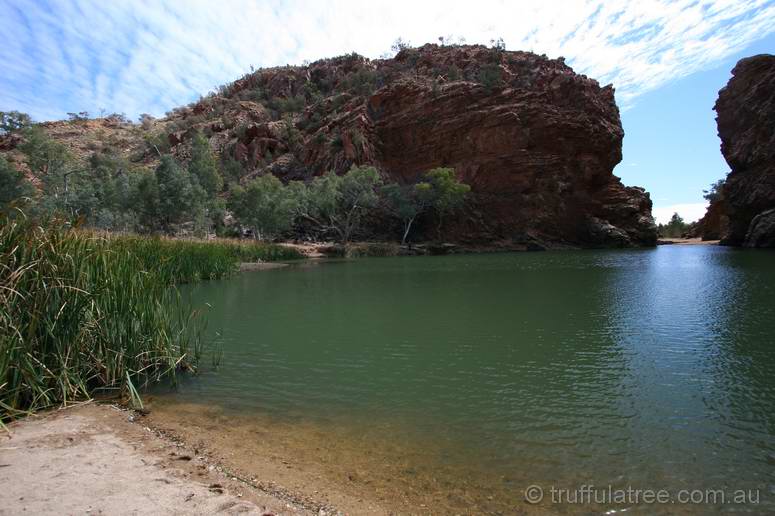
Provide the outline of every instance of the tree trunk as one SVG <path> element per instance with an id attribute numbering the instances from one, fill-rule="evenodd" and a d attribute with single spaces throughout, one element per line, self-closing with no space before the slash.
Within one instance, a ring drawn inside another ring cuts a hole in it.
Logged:
<path id="1" fill-rule="evenodd" d="M 438 214 L 437 236 L 437 237 L 440 241 L 441 239 L 441 233 L 443 222 L 443 215 L 440 211 Z"/>
<path id="2" fill-rule="evenodd" d="M 414 220 L 414 216 L 406 222 L 405 223 L 405 228 L 402 239 L 401 244 L 403 246 L 406 242 L 407 237 L 409 233 Z"/>

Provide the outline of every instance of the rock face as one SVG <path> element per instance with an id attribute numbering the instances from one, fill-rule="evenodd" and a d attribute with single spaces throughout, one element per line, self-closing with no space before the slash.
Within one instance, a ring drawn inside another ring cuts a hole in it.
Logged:
<path id="1" fill-rule="evenodd" d="M 690 237 L 699 237 L 703 240 L 720 240 L 728 231 L 728 218 L 726 214 L 726 203 L 722 197 L 717 200 L 711 202 L 705 214 L 697 223 L 696 227 L 689 234 Z"/>
<path id="2" fill-rule="evenodd" d="M 427 45 L 418 49 L 404 49 L 394 59 L 370 61 L 359 58 L 335 64 L 330 61 L 314 63 L 300 73 L 321 84 L 347 80 L 347 76 L 373 74 L 377 79 L 373 91 L 333 98 L 332 103 L 345 102 L 340 109 L 325 109 L 319 122 L 311 126 L 302 123 L 315 115 L 303 114 L 300 125 L 305 149 L 271 170 L 277 175 L 297 178 L 331 169 L 344 173 L 351 164 L 373 164 L 390 179 L 409 183 L 430 168 L 453 167 L 459 179 L 472 186 L 469 206 L 445 222 L 441 236 L 434 233 L 436 225 L 429 222 L 424 226 L 426 237 L 473 244 L 499 243 L 507 247 L 539 243 L 590 246 L 654 245 L 656 238 L 649 196 L 642 188 L 624 186 L 611 172 L 621 159 L 622 129 L 612 87 L 574 73 L 564 62 L 523 52 L 510 52 L 478 46 L 443 47 Z M 274 137 L 268 123 L 250 133 L 240 143 L 241 157 L 260 156 L 265 152 L 287 152 L 281 138 Z M 270 89 L 280 83 L 287 96 L 296 95 L 300 78 L 289 79 L 280 71 L 246 79 Z M 237 82 L 238 89 L 256 86 Z"/>
<path id="3" fill-rule="evenodd" d="M 372 159 L 389 175 L 402 181 L 412 181 L 422 172 L 438 166 L 454 167 L 459 178 L 472 186 L 472 205 L 449 225 L 447 238 L 476 241 L 501 239 L 519 241 L 535 239 L 589 245 L 627 245 L 652 243 L 649 199 L 642 189 L 625 188 L 611 171 L 621 158 L 622 131 L 612 88 L 600 88 L 595 81 L 576 75 L 565 64 L 522 53 L 497 53 L 497 71 L 504 85 L 492 91 L 477 83 L 460 81 L 433 86 L 416 80 L 400 81 L 376 92 L 364 106 L 362 115 L 369 135 Z M 452 65 L 460 61 L 487 62 L 493 58 L 490 49 L 476 48 L 467 50 L 428 48 L 421 50 L 423 58 Z"/>
<path id="4" fill-rule="evenodd" d="M 576 73 L 560 59 L 481 46 L 427 46 L 403 49 L 392 59 L 369 60 L 355 54 L 317 61 L 311 64 L 257 70 L 192 105 L 173 110 L 165 119 L 156 120 L 145 134 L 137 127 L 137 142 L 121 146 L 132 160 L 152 167 L 165 146 L 180 160 L 187 160 L 190 137 L 198 130 L 209 136 L 211 147 L 226 162 L 237 162 L 246 173 L 241 181 L 270 172 L 284 181 L 306 180 L 330 170 L 343 174 L 353 165 L 374 165 L 389 181 L 410 182 L 433 167 L 453 167 L 459 179 L 472 186 L 467 206 L 439 225 L 432 215 L 418 221 L 415 238 L 503 248 L 534 248 L 558 246 L 597 247 L 655 245 L 656 235 L 649 196 L 642 188 L 624 186 L 611 171 L 621 159 L 623 133 L 613 88 Z M 378 237 L 385 224 L 378 221 L 364 238 Z"/>
<path id="5" fill-rule="evenodd" d="M 729 222 L 727 231 L 722 240 L 722 244 L 752 247 L 775 247 L 775 133 L 775 55 L 759 55 L 740 60 L 732 71 L 733 76 L 725 87 L 720 91 L 715 107 L 722 152 L 731 169 L 723 189 L 725 215 Z"/>

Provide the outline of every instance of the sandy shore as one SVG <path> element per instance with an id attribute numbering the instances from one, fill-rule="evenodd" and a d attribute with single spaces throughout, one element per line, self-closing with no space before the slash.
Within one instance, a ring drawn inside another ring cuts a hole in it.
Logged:
<path id="1" fill-rule="evenodd" d="M 200 451 L 145 425 L 141 416 L 109 405 L 89 403 L 84 405 L 42 414 L 9 425 L 9 433 L 0 432 L 0 484 L 2 491 L 0 514 L 109 514 L 113 515 L 134 514 L 336 514 L 336 509 L 306 500 L 295 500 L 279 488 L 262 489 L 233 476 Z"/>
<path id="2" fill-rule="evenodd" d="M 269 270 L 277 269 L 286 267 L 289 265 L 286 263 L 272 262 L 244 262 L 240 264 L 239 271 L 242 272 L 247 272 Z"/>
<path id="3" fill-rule="evenodd" d="M 665 244 L 686 245 L 718 245 L 720 240 L 703 240 L 700 238 L 660 238 L 659 243 L 663 245 Z"/>

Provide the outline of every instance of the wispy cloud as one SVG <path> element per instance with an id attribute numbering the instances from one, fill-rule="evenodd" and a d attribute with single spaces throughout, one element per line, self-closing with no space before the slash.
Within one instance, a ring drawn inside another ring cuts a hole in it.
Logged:
<path id="1" fill-rule="evenodd" d="M 206 1 L 96 0 L 58 1 L 0 0 L 0 29 L 5 36 L 0 51 L 0 109 L 21 109 L 40 119 L 62 118 L 67 111 L 124 112 L 134 117 L 143 111 L 158 115 L 238 77 L 252 65 L 258 67 L 300 62 L 355 51 L 373 58 L 383 54 L 398 35 L 418 45 L 448 35 L 465 37 L 468 43 L 485 43 L 502 36 L 508 48 L 530 50 L 553 57 L 564 56 L 576 70 L 616 86 L 618 101 L 627 108 L 642 94 L 667 82 L 707 68 L 775 30 L 775 2 L 758 0 L 671 1 L 667 0 L 548 2 L 478 1 L 345 1 Z"/>

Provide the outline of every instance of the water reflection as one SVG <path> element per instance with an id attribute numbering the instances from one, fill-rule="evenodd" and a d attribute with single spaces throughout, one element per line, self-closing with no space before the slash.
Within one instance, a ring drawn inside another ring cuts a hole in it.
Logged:
<path id="1" fill-rule="evenodd" d="M 438 478 L 444 470 L 450 473 L 438 489 L 452 490 L 456 480 L 482 488 L 481 500 L 504 495 L 503 506 L 513 503 L 514 490 L 533 483 L 571 487 L 585 483 L 669 487 L 769 486 L 773 483 L 775 383 L 767 368 L 775 356 L 771 335 L 775 318 L 773 255 L 738 252 L 718 247 L 672 247 L 643 251 L 557 253 L 363 260 L 245 274 L 228 281 L 199 284 L 189 292 L 197 302 L 211 304 L 210 329 L 221 333 L 225 353 L 222 370 L 189 383 L 167 400 L 213 404 L 239 415 L 316 425 L 321 434 L 350 440 L 353 455 L 361 448 L 388 460 L 405 461 L 397 471 L 412 470 L 409 486 L 425 468 Z"/>

